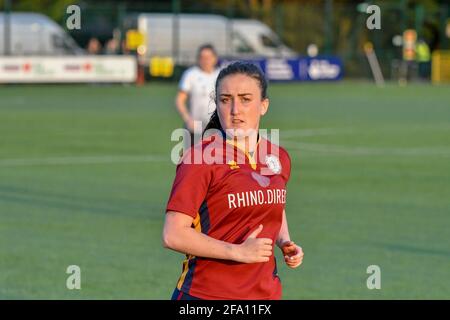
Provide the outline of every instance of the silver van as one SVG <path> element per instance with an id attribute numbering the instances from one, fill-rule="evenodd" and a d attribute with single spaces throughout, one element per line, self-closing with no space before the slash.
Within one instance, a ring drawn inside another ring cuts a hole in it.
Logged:
<path id="1" fill-rule="evenodd" d="M 146 65 L 152 56 L 171 56 L 177 65 L 190 65 L 195 63 L 198 46 L 208 43 L 214 45 L 220 57 L 245 58 L 270 57 L 288 58 L 297 56 L 296 52 L 286 46 L 268 26 L 258 20 L 246 19 L 229 19 L 223 16 L 210 14 L 177 14 L 140 13 L 135 17 L 137 30 L 144 34 L 145 40 L 144 48 L 140 51 L 141 59 Z"/>
<path id="2" fill-rule="evenodd" d="M 76 55 L 83 54 L 84 50 L 79 47 L 76 43 L 64 30 L 64 29 L 48 17 L 38 13 L 10 13 L 10 55 L 14 56 L 41 55 L 45 56 L 50 55 Z M 0 12 L 0 55 L 5 55 L 5 14 Z"/>

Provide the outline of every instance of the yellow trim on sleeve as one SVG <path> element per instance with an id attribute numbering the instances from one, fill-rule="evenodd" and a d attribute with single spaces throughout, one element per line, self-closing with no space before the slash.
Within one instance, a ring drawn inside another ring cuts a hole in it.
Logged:
<path id="1" fill-rule="evenodd" d="M 190 255 L 186 255 L 186 257 L 183 262 L 183 266 L 182 273 L 177 284 L 177 289 L 180 290 L 183 285 L 185 279 L 188 271 L 189 269 L 189 261 L 194 258 L 196 256 L 188 254 Z M 197 211 L 197 214 L 193 222 L 194 229 L 199 232 L 201 232 L 200 214 Z"/>

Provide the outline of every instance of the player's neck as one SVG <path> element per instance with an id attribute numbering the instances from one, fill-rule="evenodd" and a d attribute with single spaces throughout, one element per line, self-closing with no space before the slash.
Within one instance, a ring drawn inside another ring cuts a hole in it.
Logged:
<path id="1" fill-rule="evenodd" d="M 233 143 L 241 150 L 252 155 L 254 152 L 256 148 L 259 136 L 260 135 L 256 132 L 255 134 L 250 134 L 250 135 L 243 138 L 233 138 Z"/>

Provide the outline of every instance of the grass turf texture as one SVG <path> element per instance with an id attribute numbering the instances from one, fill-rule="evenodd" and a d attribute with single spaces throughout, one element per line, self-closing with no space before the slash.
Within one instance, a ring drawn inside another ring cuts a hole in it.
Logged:
<path id="1" fill-rule="evenodd" d="M 2 86 L 0 92 L 0 299 L 37 299 L 168 299 L 181 272 L 182 255 L 162 248 L 160 239 L 166 203 L 176 168 L 168 159 L 174 142 L 169 142 L 172 129 L 181 125 L 173 105 L 176 85 L 151 83 L 142 88 L 117 86 Z M 390 85 L 382 89 L 363 83 L 344 82 L 336 84 L 272 84 L 270 88 L 271 106 L 261 125 L 266 128 L 280 128 L 282 141 L 292 158 L 292 173 L 288 188 L 287 211 L 292 239 L 304 246 L 305 258 L 302 267 L 296 270 L 288 269 L 277 252 L 285 299 L 379 299 L 450 298 L 450 196 L 450 91 L 448 86 L 412 85 L 404 88 Z M 65 268 L 73 264 L 81 266 L 81 290 L 67 290 Z M 381 290 L 368 290 L 366 268 L 373 264 L 381 267 Z"/>

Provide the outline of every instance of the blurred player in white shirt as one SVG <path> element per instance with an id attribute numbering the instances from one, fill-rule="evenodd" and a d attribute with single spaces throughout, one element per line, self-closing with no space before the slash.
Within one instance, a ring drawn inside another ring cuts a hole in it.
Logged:
<path id="1" fill-rule="evenodd" d="M 190 68 L 185 71 L 180 81 L 178 93 L 176 99 L 176 107 L 185 125 L 185 128 L 189 130 L 190 137 L 184 137 L 184 142 L 185 149 L 189 147 L 200 140 L 203 129 L 209 121 L 212 114 L 216 107 L 212 95 L 215 83 L 219 70 L 216 66 L 218 61 L 216 52 L 213 46 L 207 44 L 202 46 L 198 49 L 197 60 L 197 65 Z M 194 120 L 196 124 L 194 127 Z"/>

